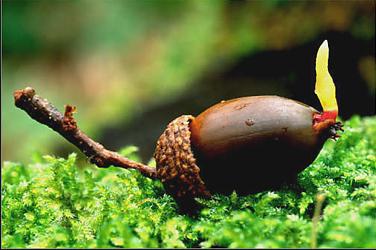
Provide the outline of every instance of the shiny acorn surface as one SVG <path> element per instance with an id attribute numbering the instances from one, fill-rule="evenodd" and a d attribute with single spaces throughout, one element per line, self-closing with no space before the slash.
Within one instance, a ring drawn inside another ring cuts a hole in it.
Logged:
<path id="1" fill-rule="evenodd" d="M 279 187 L 284 182 L 293 182 L 297 174 L 312 163 L 320 151 L 325 141 L 329 136 L 329 131 L 334 122 L 328 122 L 323 126 L 314 127 L 314 116 L 320 112 L 307 105 L 290 99 L 275 96 L 250 96 L 224 101 L 211 107 L 196 117 L 190 124 L 191 132 L 191 145 L 200 169 L 200 174 L 207 188 L 212 192 L 228 194 L 235 190 L 238 194 L 249 194 Z"/>

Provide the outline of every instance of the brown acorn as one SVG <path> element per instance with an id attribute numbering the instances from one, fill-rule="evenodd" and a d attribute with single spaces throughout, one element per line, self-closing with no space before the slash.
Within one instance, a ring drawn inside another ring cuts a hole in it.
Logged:
<path id="1" fill-rule="evenodd" d="M 158 140 L 155 152 L 156 168 L 151 167 L 131 160 L 105 148 L 82 132 L 79 128 L 73 116 L 75 108 L 67 104 L 64 115 L 45 99 L 35 95 L 34 89 L 30 88 L 14 91 L 15 105 L 27 112 L 32 118 L 54 130 L 80 149 L 92 163 L 100 167 L 116 166 L 128 169 L 135 169 L 148 178 L 161 180 L 167 192 L 174 197 L 182 211 L 193 212 L 196 205 L 195 197 L 209 197 L 214 193 L 230 194 L 233 190 L 240 194 L 248 194 L 276 188 L 295 179 L 298 173 L 314 161 L 327 139 L 339 137 L 336 130 L 342 130 L 342 125 L 336 121 L 338 110 L 335 94 L 335 86 L 328 70 L 329 49 L 326 40 L 318 50 L 316 61 L 316 82 L 315 91 L 323 108 L 323 113 L 300 102 L 277 96 L 252 96 L 223 101 L 209 108 L 197 116 L 183 115 L 170 122 Z"/>
<path id="2" fill-rule="evenodd" d="M 316 92 L 325 111 L 320 112 L 313 108 L 300 102 L 277 96 L 257 96 L 245 97 L 224 101 L 209 108 L 196 117 L 185 115 L 179 117 L 172 121 L 158 140 L 155 155 L 157 166 L 157 174 L 163 183 L 167 192 L 171 194 L 182 206 L 189 206 L 195 197 L 208 197 L 214 193 L 230 194 L 233 190 L 240 194 L 248 194 L 279 187 L 282 183 L 291 182 L 296 178 L 297 174 L 313 162 L 328 138 L 337 138 L 337 129 L 342 130 L 342 124 L 335 122 L 338 111 L 335 95 L 335 87 L 327 70 L 328 48 L 326 40 L 319 49 L 316 64 Z"/>

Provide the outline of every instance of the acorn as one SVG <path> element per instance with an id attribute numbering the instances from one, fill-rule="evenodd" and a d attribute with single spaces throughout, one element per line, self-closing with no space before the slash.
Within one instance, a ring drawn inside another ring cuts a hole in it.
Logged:
<path id="1" fill-rule="evenodd" d="M 342 130 L 342 124 L 336 121 L 338 110 L 335 94 L 335 86 L 328 70 L 329 47 L 325 40 L 318 50 L 316 61 L 316 80 L 315 91 L 320 101 L 324 111 L 320 112 L 314 108 L 297 101 L 277 96 L 252 96 L 223 101 L 207 109 L 196 117 L 189 115 L 183 115 L 170 122 L 158 141 L 154 156 L 156 161 L 157 175 L 162 182 L 167 192 L 172 195 L 179 204 L 187 209 L 193 206 L 195 197 L 209 198 L 214 193 L 228 194 L 234 191 L 242 195 L 278 188 L 285 183 L 289 183 L 296 179 L 297 174 L 311 164 L 317 156 L 328 138 L 336 139 L 338 130 Z"/>
<path id="2" fill-rule="evenodd" d="M 88 158 L 90 162 L 102 168 L 112 166 L 137 170 L 146 177 L 161 180 L 167 192 L 175 198 L 182 212 L 195 213 L 198 205 L 195 198 L 201 197 L 208 198 L 215 193 L 228 194 L 234 191 L 242 195 L 278 188 L 285 183 L 290 183 L 296 179 L 297 174 L 314 161 L 328 138 L 336 139 L 338 129 L 343 131 L 341 122 L 336 122 L 338 107 L 335 94 L 335 86 L 328 70 L 329 47 L 327 41 L 324 41 L 317 52 L 316 63 L 316 80 L 315 91 L 323 108 L 323 113 L 301 102 L 277 96 L 252 96 L 223 101 L 209 108 L 197 116 L 183 115 L 171 121 L 158 140 L 155 152 L 156 168 L 131 160 L 105 148 L 99 143 L 93 140 L 80 130 L 73 116 L 75 108 L 66 104 L 64 116 L 46 99 L 36 95 L 34 89 L 28 87 L 14 92 L 15 105 L 28 113 L 30 117 L 54 130 L 80 149 Z"/>

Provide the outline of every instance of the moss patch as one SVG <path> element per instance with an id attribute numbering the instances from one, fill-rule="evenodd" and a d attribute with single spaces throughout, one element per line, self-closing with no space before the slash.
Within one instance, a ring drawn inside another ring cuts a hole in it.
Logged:
<path id="1" fill-rule="evenodd" d="M 178 214 L 176 204 L 170 196 L 166 195 L 160 182 L 148 180 L 133 170 L 123 170 L 112 167 L 108 169 L 98 169 L 92 166 L 82 168 L 76 167 L 76 155 L 72 154 L 66 159 L 47 156 L 36 158 L 34 163 L 27 166 L 17 163 L 5 162 L 2 171 L 2 247 L 194 247 L 309 247 L 316 243 L 318 247 L 376 247 L 376 117 L 361 118 L 355 117 L 345 123 L 345 132 L 337 142 L 328 141 L 314 163 L 299 174 L 299 187 L 286 187 L 281 190 L 240 197 L 235 193 L 229 196 L 215 195 L 211 200 L 198 200 L 204 207 L 196 219 Z M 312 218 L 316 204 L 316 194 L 325 194 L 321 217 L 315 229 L 318 233 L 312 234 Z M 136 157 L 133 147 L 122 151 L 132 158 Z"/>

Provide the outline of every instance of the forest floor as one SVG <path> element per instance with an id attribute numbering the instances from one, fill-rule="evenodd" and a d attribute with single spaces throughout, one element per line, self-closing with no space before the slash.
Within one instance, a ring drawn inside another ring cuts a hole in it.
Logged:
<path id="1" fill-rule="evenodd" d="M 84 167 L 77 167 L 76 154 L 72 153 L 67 159 L 50 156 L 33 155 L 33 163 L 25 165 L 20 163 L 4 162 L 2 172 L 2 247 L 50 247 L 102 247 L 150 247 L 229 247 L 233 248 L 254 247 L 275 248 L 339 247 L 343 248 L 352 247 L 375 248 L 376 242 L 376 117 L 353 117 L 344 123 L 345 131 L 337 142 L 328 140 L 314 163 L 299 174 L 298 188 L 288 187 L 273 191 L 268 191 L 246 196 L 239 196 L 235 193 L 228 196 L 216 195 L 211 200 L 198 200 L 203 208 L 196 217 L 179 214 L 176 204 L 172 198 L 164 192 L 161 182 L 147 179 L 135 171 L 115 168 L 99 169 L 88 164 Z M 121 153 L 133 159 L 138 159 L 136 147 L 126 147 Z"/>

